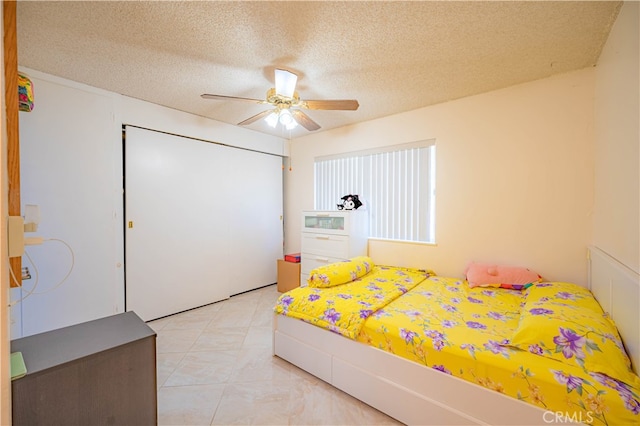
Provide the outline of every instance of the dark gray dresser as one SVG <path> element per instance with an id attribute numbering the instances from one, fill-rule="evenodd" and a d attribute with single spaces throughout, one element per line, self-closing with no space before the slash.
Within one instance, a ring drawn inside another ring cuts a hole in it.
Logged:
<path id="1" fill-rule="evenodd" d="M 26 376 L 12 381 L 12 409 L 13 425 L 157 425 L 156 350 L 156 333 L 133 312 L 127 312 L 11 341 L 11 352 L 22 352 L 27 370 Z"/>

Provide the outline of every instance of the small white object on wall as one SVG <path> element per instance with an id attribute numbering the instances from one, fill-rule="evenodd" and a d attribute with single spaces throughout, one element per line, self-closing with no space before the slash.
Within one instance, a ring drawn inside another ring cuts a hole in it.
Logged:
<path id="1" fill-rule="evenodd" d="M 36 232 L 41 219 L 39 205 L 26 204 L 24 207 L 24 232 Z"/>

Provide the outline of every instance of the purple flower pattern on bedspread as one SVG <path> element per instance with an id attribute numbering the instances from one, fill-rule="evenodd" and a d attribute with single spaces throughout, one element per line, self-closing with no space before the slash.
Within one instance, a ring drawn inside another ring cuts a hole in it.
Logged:
<path id="1" fill-rule="evenodd" d="M 549 315 L 554 313 L 554 311 L 546 308 L 533 308 L 535 309 L 531 309 L 529 312 L 534 315 Z"/>
<path id="2" fill-rule="evenodd" d="M 599 383 L 615 391 L 623 401 L 626 408 L 634 414 L 640 416 L 640 395 L 637 389 L 634 390 L 632 387 L 625 383 L 612 378 L 602 373 L 590 373 L 591 376 Z"/>
<path id="3" fill-rule="evenodd" d="M 338 320 L 339 320 L 341 316 L 342 315 L 333 308 L 329 308 L 324 312 L 323 317 L 326 321 L 333 325 L 335 325 Z"/>
<path id="4" fill-rule="evenodd" d="M 586 337 L 577 335 L 576 332 L 570 329 L 560 327 L 559 330 L 560 335 L 554 337 L 553 340 L 557 347 L 557 351 L 561 351 L 566 359 L 575 356 L 578 358 L 585 358 L 584 348 L 587 342 Z"/>
<path id="5" fill-rule="evenodd" d="M 383 307 L 398 297 L 407 292 L 431 275 L 431 271 L 406 268 L 392 268 L 381 266 L 373 266 L 371 272 L 347 283 L 326 288 L 306 287 L 297 288 L 282 295 L 275 306 L 275 312 L 303 320 L 353 339 L 357 336 L 364 321 L 372 315 L 384 315 Z"/>

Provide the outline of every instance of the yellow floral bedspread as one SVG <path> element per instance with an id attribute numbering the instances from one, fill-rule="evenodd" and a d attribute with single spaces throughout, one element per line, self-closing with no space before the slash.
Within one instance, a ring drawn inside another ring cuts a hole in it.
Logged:
<path id="1" fill-rule="evenodd" d="M 371 315 L 359 334 L 357 340 L 425 365 L 538 406 L 547 411 L 546 420 L 557 422 L 556 415 L 565 423 L 571 421 L 589 424 L 640 425 L 640 382 L 631 376 L 624 382 L 599 373 L 587 373 L 579 367 L 511 347 L 509 341 L 519 324 L 521 309 L 524 305 L 526 292 L 491 288 L 470 288 L 465 281 L 451 278 L 430 277 L 405 295 Z M 568 347 L 558 345 L 560 351 Z M 547 423 L 541 417 L 541 424 Z"/>
<path id="2" fill-rule="evenodd" d="M 572 329 L 563 330 L 554 338 L 555 346 L 534 344 L 524 351 L 509 344 L 519 326 L 521 315 L 525 309 L 527 291 L 490 288 L 470 288 L 464 280 L 432 276 L 424 271 L 376 266 L 373 272 L 351 283 L 323 289 L 305 287 L 296 289 L 282 295 L 277 303 L 276 312 L 303 320 L 427 366 L 546 409 L 542 423 L 575 422 L 596 425 L 640 425 L 640 378 L 631 373 L 617 379 L 598 372 L 588 373 L 576 363 L 558 361 L 565 355 L 569 361 L 599 351 L 604 345 L 606 335 L 599 340 L 594 336 L 577 336 Z M 547 310 L 535 305 L 530 314 L 549 316 Z M 559 306 L 575 295 L 559 292 Z"/>
<path id="3" fill-rule="evenodd" d="M 276 304 L 275 312 L 303 320 L 353 339 L 357 336 L 365 320 L 372 314 L 411 289 L 430 275 L 429 271 L 405 268 L 380 266 L 376 265 L 370 273 L 345 285 L 338 285 L 327 288 L 302 287 L 296 288 L 281 296 Z"/>

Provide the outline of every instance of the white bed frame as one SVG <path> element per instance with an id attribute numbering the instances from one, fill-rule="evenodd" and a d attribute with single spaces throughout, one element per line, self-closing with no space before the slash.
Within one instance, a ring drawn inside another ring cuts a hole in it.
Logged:
<path id="1" fill-rule="evenodd" d="M 597 247 L 589 247 L 588 253 L 589 265 L 589 287 L 604 310 L 610 314 L 617 326 L 628 354 L 631 359 L 634 372 L 640 374 L 640 275 Z"/>
<path id="2" fill-rule="evenodd" d="M 476 424 L 505 425 L 544 425 L 554 421 L 555 414 L 529 404 L 372 347 L 360 343 L 301 321 L 275 314 L 274 321 L 273 346 L 275 355 L 303 369 L 332 385 L 406 424 L 435 425 L 472 425 Z M 605 310 L 609 311 L 618 325 L 624 341 L 636 368 L 640 365 L 640 283 L 639 276 L 600 250 L 589 247 L 590 287 Z"/>

